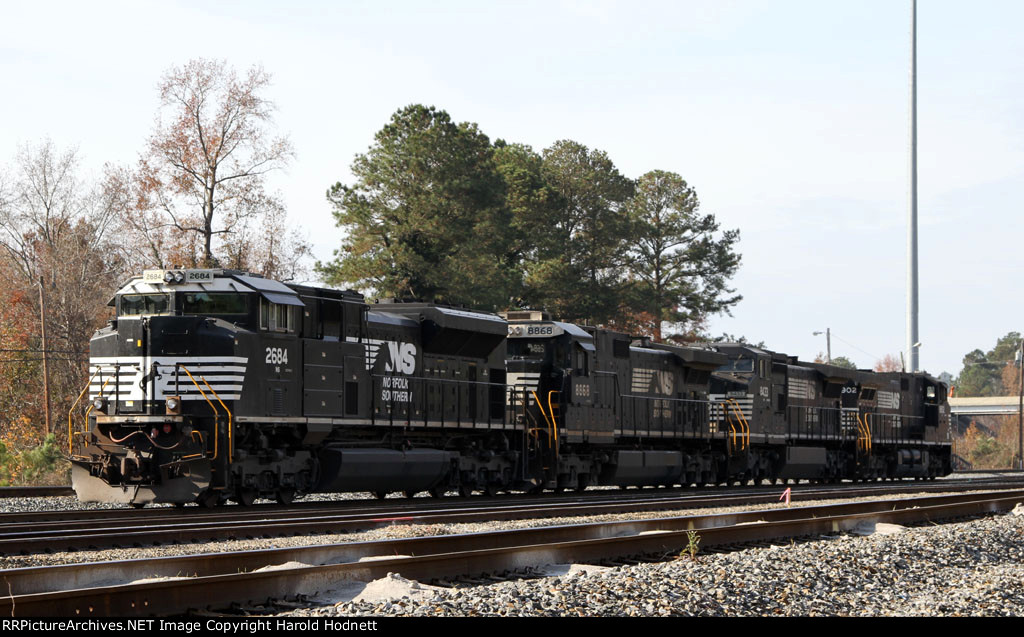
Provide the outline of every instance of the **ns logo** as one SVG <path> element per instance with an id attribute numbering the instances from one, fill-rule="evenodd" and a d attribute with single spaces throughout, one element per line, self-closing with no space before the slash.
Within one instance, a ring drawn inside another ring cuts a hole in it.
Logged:
<path id="1" fill-rule="evenodd" d="M 385 363 L 385 372 L 398 372 L 404 374 L 410 375 L 414 373 L 416 369 L 416 361 L 417 349 L 415 345 L 410 343 L 403 343 L 391 341 L 386 341 L 387 348 L 386 353 L 388 357 Z"/>

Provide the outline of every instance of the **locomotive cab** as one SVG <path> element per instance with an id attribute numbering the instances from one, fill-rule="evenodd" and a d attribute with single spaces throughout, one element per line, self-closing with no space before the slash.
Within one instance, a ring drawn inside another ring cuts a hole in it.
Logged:
<path id="1" fill-rule="evenodd" d="M 575 387 L 583 383 L 589 388 L 591 357 L 595 351 L 594 336 L 576 325 L 550 320 L 541 312 L 509 312 L 507 356 L 506 361 L 507 403 L 513 421 L 536 427 L 545 426 L 554 420 L 553 414 L 564 399 L 590 392 Z M 530 316 L 528 320 L 517 319 L 522 315 Z"/>
<path id="2" fill-rule="evenodd" d="M 95 334 L 90 344 L 87 430 L 74 431 L 74 423 L 69 423 L 70 450 L 73 462 L 73 483 L 81 500 L 110 500 L 110 486 L 121 486 L 119 500 L 136 504 L 194 499 L 210 488 L 226 484 L 234 443 L 230 433 L 243 410 L 238 406 L 246 380 L 246 370 L 259 351 L 257 340 L 277 339 L 277 369 L 285 384 L 295 372 L 288 363 L 289 352 L 297 363 L 295 342 L 301 300 L 285 285 L 243 273 L 226 270 L 151 270 L 127 282 L 111 300 L 117 316 Z M 263 395 L 259 403 L 273 403 L 272 396 Z"/>

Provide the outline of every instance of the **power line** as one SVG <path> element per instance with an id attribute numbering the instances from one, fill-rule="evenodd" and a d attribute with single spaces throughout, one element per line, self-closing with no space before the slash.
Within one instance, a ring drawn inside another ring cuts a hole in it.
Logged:
<path id="1" fill-rule="evenodd" d="M 873 354 L 862 349 L 840 337 L 834 332 L 832 332 L 832 336 L 836 338 L 851 347 L 871 357 L 876 361 L 881 360 L 881 358 Z"/>

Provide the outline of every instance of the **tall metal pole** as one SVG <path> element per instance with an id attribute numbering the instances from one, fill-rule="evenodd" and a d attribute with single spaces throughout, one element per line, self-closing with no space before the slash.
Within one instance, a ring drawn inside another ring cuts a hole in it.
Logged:
<path id="1" fill-rule="evenodd" d="M 43 377 L 43 386 L 45 409 L 45 424 L 44 439 L 50 432 L 51 428 L 50 405 L 50 396 L 48 378 L 48 347 L 46 333 L 46 320 L 43 285 L 43 277 L 40 275 L 39 282 L 40 318 L 41 338 Z"/>
<path id="2" fill-rule="evenodd" d="M 917 107 L 916 64 L 916 0 L 912 0 L 911 49 L 911 69 L 910 73 L 911 89 L 910 127 L 911 131 L 910 148 L 910 206 L 908 224 L 908 258 L 907 341 L 909 372 L 915 372 L 919 370 L 918 333 L 918 250 L 917 227 Z"/>
<path id="3" fill-rule="evenodd" d="M 1018 468 L 1024 468 L 1024 339 L 1022 339 L 1020 346 L 1020 366 L 1019 370 L 1020 378 L 1020 387 L 1018 411 Z"/>

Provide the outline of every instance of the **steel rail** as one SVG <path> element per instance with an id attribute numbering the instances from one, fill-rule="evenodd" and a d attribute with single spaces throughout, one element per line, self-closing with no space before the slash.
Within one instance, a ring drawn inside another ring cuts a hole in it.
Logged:
<path id="1" fill-rule="evenodd" d="M 424 501 L 452 509 L 463 507 L 475 508 L 486 502 L 516 506 L 525 503 L 549 504 L 558 506 L 591 500 L 613 501 L 617 499 L 631 501 L 645 497 L 716 498 L 722 497 L 731 498 L 777 495 L 788 485 L 747 485 L 739 487 L 672 488 L 615 490 L 611 489 L 594 489 L 581 493 L 528 496 L 524 494 L 505 495 L 494 498 L 443 498 L 438 500 L 425 498 L 376 500 L 371 499 L 297 502 L 285 507 L 275 504 L 258 504 L 248 507 L 232 506 L 212 510 L 199 507 L 176 508 L 170 507 L 52 510 L 11 513 L 0 513 L 0 529 L 15 524 L 79 520 L 158 520 L 170 518 L 191 519 L 242 519 L 246 517 L 266 518 L 293 515 L 298 511 L 312 512 L 337 511 L 358 512 L 360 506 L 364 511 L 396 512 L 424 507 Z M 932 481 L 904 481 L 824 485 L 808 483 L 790 486 L 794 491 L 816 497 L 858 497 L 874 493 L 887 494 L 903 492 L 947 492 L 961 490 L 1024 487 L 1024 479 L 993 477 L 989 478 L 947 479 Z"/>
<path id="2" fill-rule="evenodd" d="M 175 614 L 191 609 L 222 608 L 234 603 L 249 603 L 325 592 L 349 581 L 371 581 L 393 571 L 413 579 L 467 576 L 570 561 L 587 562 L 643 555 L 675 556 L 688 545 L 691 531 L 700 533 L 701 548 L 847 531 L 864 522 L 914 523 L 1005 511 L 1024 500 L 1024 491 L 1010 495 L 1005 493 L 935 496 L 912 500 L 889 500 L 636 521 L 544 527 L 520 530 L 223 554 L 16 569 L 1 572 L 10 594 L 0 598 L 0 613 L 4 616 L 89 616 Z M 252 572 L 274 563 L 283 567 Z M 110 582 L 149 579 L 127 584 Z M 154 581 L 156 577 L 178 578 Z"/>
<path id="3" fill-rule="evenodd" d="M 11 486 L 7 487 L 0 487 L 0 498 L 46 497 L 59 496 L 72 496 L 76 494 L 71 486 Z"/>
<path id="4" fill-rule="evenodd" d="M 777 491 L 762 491 L 730 496 L 696 494 L 665 496 L 662 492 L 644 496 L 615 494 L 607 498 L 582 498 L 489 504 L 453 500 L 437 502 L 432 500 L 396 501 L 396 506 L 378 506 L 354 509 L 346 506 L 313 510 L 307 508 L 281 509 L 277 507 L 235 508 L 228 512 L 208 513 L 198 508 L 185 515 L 173 509 L 157 509 L 146 512 L 131 510 L 89 512 L 112 514 L 95 519 L 43 521 L 33 513 L 26 519 L 12 515 L 0 516 L 0 552 L 15 553 L 190 542 L 206 539 L 246 538 L 364 530 L 398 522 L 414 523 L 459 522 L 643 512 L 653 510 L 752 505 L 776 502 Z M 830 490 L 811 488 L 795 491 L 793 496 L 805 499 L 847 498 L 912 491 L 918 493 L 940 487 L 932 483 L 884 488 Z M 126 519 L 116 514 L 127 514 Z"/>
<path id="5" fill-rule="evenodd" d="M 104 519 L 93 520 L 6 522 L 0 524 L 0 553 L 9 554 L 182 543 L 215 540 L 361 531 L 399 524 L 450 524 L 517 519 L 597 515 L 695 508 L 769 504 L 778 501 L 778 492 L 727 496 L 675 495 L 624 499 L 620 496 L 604 501 L 587 498 L 566 502 L 501 503 L 452 507 L 425 499 L 394 509 L 375 507 L 363 510 L 342 509 L 321 511 L 269 509 L 263 512 L 240 508 L 230 513 L 178 516 L 158 516 L 129 521 Z M 858 497 L 878 495 L 877 489 L 825 491 L 810 489 L 793 493 L 798 498 Z"/>

